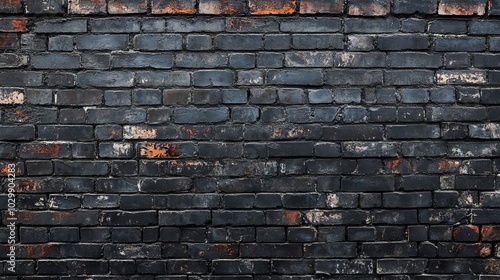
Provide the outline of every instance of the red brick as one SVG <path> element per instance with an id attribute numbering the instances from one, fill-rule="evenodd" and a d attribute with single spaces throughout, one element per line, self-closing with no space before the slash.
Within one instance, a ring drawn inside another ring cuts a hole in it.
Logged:
<path id="1" fill-rule="evenodd" d="M 152 13 L 155 14 L 196 14 L 195 4 L 196 6 L 196 0 L 152 0 Z"/>
<path id="2" fill-rule="evenodd" d="M 68 9 L 70 14 L 102 14 L 106 13 L 106 0 L 70 0 Z"/>
<path id="3" fill-rule="evenodd" d="M 256 15 L 289 15 L 294 13 L 297 5 L 295 0 L 250 0 L 249 5 L 251 14 Z"/>
<path id="4" fill-rule="evenodd" d="M 2 4 L 0 6 L 0 13 L 21 13 L 22 11 L 22 4 L 21 0 L 2 0 Z"/>
<path id="5" fill-rule="evenodd" d="M 109 0 L 108 5 L 108 12 L 111 14 L 129 14 L 146 13 L 147 11 L 147 0 Z"/>
<path id="6" fill-rule="evenodd" d="M 486 1 L 458 0 L 441 0 L 438 7 L 438 15 L 457 15 L 462 16 L 481 15 L 485 15 L 486 5 Z"/>
<path id="7" fill-rule="evenodd" d="M 199 9 L 200 14 L 226 15 L 231 15 L 244 14 L 245 10 L 245 2 L 240 0 L 200 0 Z"/>
<path id="8" fill-rule="evenodd" d="M 362 16 L 384 16 L 390 13 L 390 0 L 358 0 L 354 1 L 349 1 L 349 9 L 348 11 L 349 15 Z"/>
<path id="9" fill-rule="evenodd" d="M 302 0 L 300 4 L 300 14 L 321 14 L 319 13 L 328 14 L 339 14 L 343 13 L 344 7 L 344 0 Z"/>
<path id="10" fill-rule="evenodd" d="M 2 18 L 4 19 L 0 19 L 0 32 L 26 32 L 27 30 L 27 19 L 25 18 Z"/>
<path id="11" fill-rule="evenodd" d="M 0 34 L 0 49 L 18 49 L 19 47 L 19 38 L 17 34 Z"/>

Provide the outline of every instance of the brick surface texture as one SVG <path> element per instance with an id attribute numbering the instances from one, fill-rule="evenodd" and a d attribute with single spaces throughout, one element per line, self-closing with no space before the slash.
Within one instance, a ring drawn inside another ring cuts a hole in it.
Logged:
<path id="1" fill-rule="evenodd" d="M 1 0 L 0 5 L 0 208 L 2 215 L 0 231 L 0 278 L 26 280 L 138 279 L 143 280 L 289 280 L 329 279 L 352 280 L 500 280 L 500 27 L 500 0 L 73 0 Z M 15 176 L 15 230 L 9 230 L 8 194 L 9 176 Z M 8 254 L 15 251 L 15 271 L 11 270 Z M 15 236 L 15 244 L 7 244 L 10 236 Z"/>

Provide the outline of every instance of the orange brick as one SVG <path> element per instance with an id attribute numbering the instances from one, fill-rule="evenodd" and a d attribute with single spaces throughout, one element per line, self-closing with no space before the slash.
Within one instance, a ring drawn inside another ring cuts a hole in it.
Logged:
<path id="1" fill-rule="evenodd" d="M 391 5 L 390 0 L 351 0 L 349 3 L 349 7 L 348 11 L 349 15 L 362 16 L 384 16 L 390 13 L 390 9 Z"/>
<path id="2" fill-rule="evenodd" d="M 482 241 L 500 241 L 500 226 L 484 225 L 481 230 L 481 237 Z"/>
<path id="3" fill-rule="evenodd" d="M 294 13 L 297 7 L 296 0 L 250 0 L 249 5 L 251 14 L 256 15 L 289 15 Z"/>
<path id="4" fill-rule="evenodd" d="M 302 0 L 300 4 L 300 11 L 299 9 L 300 14 L 339 14 L 343 13 L 344 7 L 344 0 Z"/>
<path id="5" fill-rule="evenodd" d="M 245 8 L 245 2 L 240 0 L 200 0 L 199 9 L 200 14 L 226 15 L 231 15 L 244 14 Z"/>
<path id="6" fill-rule="evenodd" d="M 129 14 L 146 13 L 147 11 L 147 0 L 109 0 L 108 5 L 108 12 L 111 14 Z"/>
<path id="7" fill-rule="evenodd" d="M 155 14 L 196 14 L 195 4 L 196 6 L 196 0 L 152 0 L 152 13 Z"/>
<path id="8" fill-rule="evenodd" d="M 25 18 L 2 18 L 4 19 L 0 19 L 0 32 L 26 32 L 27 30 L 27 19 Z"/>
<path id="9" fill-rule="evenodd" d="M 69 3 L 68 9 L 70 14 L 102 14 L 106 13 L 106 0 L 70 0 Z"/>
<path id="10" fill-rule="evenodd" d="M 480 15 L 484 15 L 486 10 L 486 1 L 470 0 L 441 0 L 438 7 L 438 15 L 456 15 L 463 16 Z"/>

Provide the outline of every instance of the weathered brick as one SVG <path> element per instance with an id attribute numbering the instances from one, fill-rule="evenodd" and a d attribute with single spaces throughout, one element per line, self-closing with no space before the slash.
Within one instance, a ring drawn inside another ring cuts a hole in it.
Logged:
<path id="1" fill-rule="evenodd" d="M 68 13 L 71 14 L 79 14 L 83 15 L 96 14 L 102 14 L 106 13 L 106 1 L 104 0 L 70 0 L 68 4 Z"/>
<path id="2" fill-rule="evenodd" d="M 243 14 L 245 11 L 245 6 L 243 2 L 236 0 L 223 1 L 217 0 L 200 0 L 199 7 L 198 9 L 200 14 L 224 15 L 234 15 Z"/>
<path id="3" fill-rule="evenodd" d="M 17 33 L 22 32 L 26 32 L 27 30 L 27 19 L 25 18 L 3 18 L 5 19 L 0 19 L 0 32 L 4 32 L 6 33 L 13 32 Z"/>
<path id="4" fill-rule="evenodd" d="M 22 11 L 22 1 L 20 0 L 10 0 L 6 2 L 0 7 L 0 12 L 3 13 L 21 13 Z"/>
<path id="5" fill-rule="evenodd" d="M 225 24 L 224 20 L 216 18 L 209 19 L 205 19 L 199 18 L 201 19 L 172 19 L 167 21 L 167 31 L 172 32 L 187 33 L 200 32 L 204 33 L 209 32 L 220 32 L 224 30 Z"/>
<path id="6" fill-rule="evenodd" d="M 344 9 L 344 2 L 339 0 L 330 1 L 328 0 L 307 0 L 305 1 L 301 1 L 300 6 L 300 11 L 299 9 L 300 14 L 339 14 L 343 13 Z"/>
<path id="7" fill-rule="evenodd" d="M 348 14 L 355 16 L 385 16 L 390 12 L 391 2 L 390 0 L 378 0 L 374 1 L 366 0 L 350 0 L 349 5 Z"/>
<path id="8" fill-rule="evenodd" d="M 122 109 L 96 108 L 92 108 L 87 111 L 88 117 L 86 122 L 93 123 L 104 124 L 109 123 L 128 124 L 141 123 L 146 120 L 146 109 Z"/>
<path id="9" fill-rule="evenodd" d="M 129 14 L 146 13 L 147 11 L 147 7 L 148 5 L 146 0 L 126 0 L 128 1 L 120 0 L 109 0 L 108 3 L 108 12 L 111 14 Z"/>
<path id="10" fill-rule="evenodd" d="M 147 87 L 168 86 L 173 86 L 171 85 L 180 86 L 187 86 L 191 85 L 191 76 L 189 72 L 179 71 L 157 72 L 147 71 L 142 72 L 137 72 L 135 78 L 137 84 L 143 86 Z"/>
<path id="11" fill-rule="evenodd" d="M 183 68 L 217 68 L 222 67 L 227 65 L 228 59 L 226 55 L 221 53 L 202 53 L 199 52 L 195 53 L 183 53 L 177 54 L 175 58 L 175 62 L 176 66 Z"/>
<path id="12" fill-rule="evenodd" d="M 25 0 L 25 9 L 26 13 L 31 14 L 63 14 L 65 11 L 65 1 L 63 0 L 51 0 L 45 1 L 29 0 Z"/>
<path id="13" fill-rule="evenodd" d="M 440 0 L 438 8 L 438 15 L 456 15 L 461 16 L 480 15 L 484 15 L 486 10 L 486 2 L 479 0 L 463 1 L 465 0 Z"/>
<path id="14" fill-rule="evenodd" d="M 197 1 L 193 0 L 184 1 L 176 0 L 153 0 L 151 6 L 152 4 L 152 13 L 155 14 L 195 14 L 196 12 L 195 6 Z"/>
<path id="15" fill-rule="evenodd" d="M 353 261 L 343 260 L 315 260 L 315 267 L 316 273 L 327 273 L 337 275 L 349 275 L 348 278 L 354 279 L 355 275 L 359 274 L 361 275 L 366 274 L 364 275 L 372 274 L 374 269 L 374 264 L 372 260 L 357 260 Z"/>
<path id="16" fill-rule="evenodd" d="M 85 72 L 80 72 L 77 77 L 78 79 L 78 84 L 83 86 L 100 87 L 132 87 L 134 84 L 134 72 L 116 71 L 87 71 Z"/>
<path id="17" fill-rule="evenodd" d="M 425 0 L 421 1 L 403 0 L 395 0 L 393 3 L 393 13 L 398 14 L 412 14 L 416 13 L 423 14 L 435 14 L 437 11 L 437 0 Z"/>
<path id="18" fill-rule="evenodd" d="M 250 13 L 253 15 L 289 15 L 294 13 L 296 9 L 297 4 L 295 0 L 261 0 L 263 1 L 249 0 Z"/>
<path id="19" fill-rule="evenodd" d="M 48 50 L 63 51 L 72 51 L 74 47 L 74 40 L 73 36 L 65 35 L 58 35 L 60 36 L 50 37 L 49 40 Z"/>
<path id="20" fill-rule="evenodd" d="M 231 32 L 244 33 L 275 32 L 279 32 L 279 21 L 274 19 L 258 18 L 227 18 L 226 21 L 226 31 Z"/>
<path id="21" fill-rule="evenodd" d="M 326 71 L 325 78 L 326 82 L 325 83 L 329 85 L 369 85 L 373 86 L 383 84 L 383 72 L 376 70 L 369 70 L 357 69 L 349 70 L 343 69 L 341 70 L 332 70 Z"/>
<path id="22" fill-rule="evenodd" d="M 0 88 L 0 104 L 23 104 L 25 101 L 25 94 L 23 89 L 21 88 Z"/>
<path id="23" fill-rule="evenodd" d="M 323 74 L 318 70 L 269 70 L 267 76 L 269 84 L 282 85 L 323 85 Z"/>
<path id="24" fill-rule="evenodd" d="M 77 35 L 76 38 L 76 48 L 83 50 L 126 50 L 128 47 L 129 35 Z"/>
<path id="25" fill-rule="evenodd" d="M 112 55 L 112 68 L 147 68 L 164 69 L 168 69 L 172 67 L 173 63 L 173 56 L 169 54 L 160 54 L 138 53 L 117 53 Z"/>

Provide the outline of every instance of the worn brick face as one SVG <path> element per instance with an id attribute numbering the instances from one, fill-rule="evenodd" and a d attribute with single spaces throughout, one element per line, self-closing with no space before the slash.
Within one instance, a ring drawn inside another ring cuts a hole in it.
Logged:
<path id="1" fill-rule="evenodd" d="M 91 14 L 99 14 L 106 13 L 106 0 L 69 0 L 68 7 L 68 13 L 73 14 L 80 14 L 84 15 Z"/>
<path id="2" fill-rule="evenodd" d="M 195 14 L 196 12 L 195 6 L 197 1 L 193 0 L 152 0 L 152 13 L 155 14 Z"/>
<path id="3" fill-rule="evenodd" d="M 285 15 L 294 14 L 297 4 L 295 0 L 249 0 L 249 5 L 251 14 L 256 15 Z"/>
<path id="4" fill-rule="evenodd" d="M 145 13 L 147 10 L 147 1 L 145 0 L 109 0 L 108 3 L 108 12 L 111 14 L 126 14 Z"/>

